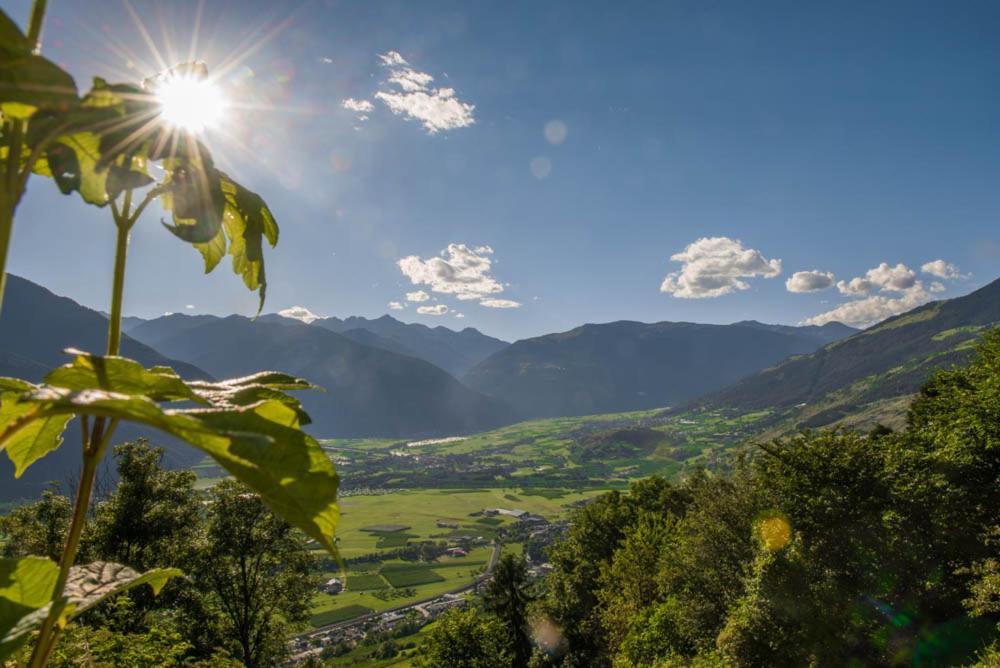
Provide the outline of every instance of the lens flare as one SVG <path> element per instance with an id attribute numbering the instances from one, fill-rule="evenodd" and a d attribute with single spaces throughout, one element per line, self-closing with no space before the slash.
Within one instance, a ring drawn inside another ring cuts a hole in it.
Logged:
<path id="1" fill-rule="evenodd" d="M 210 81 L 193 77 L 182 76 L 170 78 L 162 82 L 156 89 L 156 97 L 161 109 L 160 115 L 164 122 L 179 129 L 194 133 L 200 132 L 219 123 L 225 111 L 226 102 L 221 90 Z"/>
<path id="2" fill-rule="evenodd" d="M 792 530 L 788 520 L 781 516 L 777 515 L 765 517 L 760 520 L 757 527 L 758 534 L 765 548 L 770 551 L 775 551 L 783 549 L 790 541 L 792 536 Z"/>

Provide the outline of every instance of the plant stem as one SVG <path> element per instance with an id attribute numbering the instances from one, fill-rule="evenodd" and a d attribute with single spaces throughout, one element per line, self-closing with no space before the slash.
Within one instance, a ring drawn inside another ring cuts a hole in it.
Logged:
<path id="1" fill-rule="evenodd" d="M 107 355 L 117 355 L 120 349 L 121 327 L 125 273 L 128 244 L 131 226 L 126 224 L 118 224 L 117 233 L 111 307 L 107 347 Z"/>
<path id="2" fill-rule="evenodd" d="M 47 0 L 34 0 L 32 10 L 29 21 L 29 28 L 27 34 L 27 38 L 33 49 L 37 54 L 40 50 L 40 40 L 42 25 L 47 4 Z"/>
<path id="3" fill-rule="evenodd" d="M 104 455 L 119 420 L 112 420 L 105 431 L 106 419 L 98 416 L 89 435 L 85 425 L 82 432 L 83 467 L 68 535 L 60 560 L 60 570 L 52 598 L 53 607 L 43 623 L 29 664 L 30 668 L 43 668 L 54 648 L 58 635 L 56 624 L 59 615 L 55 605 L 63 596 L 70 569 L 75 561 L 91 498 L 97 468 Z M 112 209 L 117 232 L 110 318 L 107 345 L 107 355 L 119 354 L 126 263 L 130 230 L 142 209 L 132 214 L 132 190 L 125 193 L 121 209 L 112 201 Z"/>
<path id="4" fill-rule="evenodd" d="M 54 630 L 59 616 L 55 603 L 62 599 L 69 572 L 76 559 L 80 540 L 85 524 L 97 468 L 117 425 L 118 421 L 114 419 L 105 432 L 102 418 L 97 420 L 91 438 L 84 440 L 83 468 L 74 505 L 73 515 L 59 565 L 60 569 L 52 597 L 52 609 L 40 628 L 39 635 L 29 664 L 30 668 L 40 668 L 45 665 L 54 646 L 55 635 Z"/>
<path id="5" fill-rule="evenodd" d="M 6 285 L 6 262 L 13 229 L 14 205 L 7 196 L 0 196 L 0 307 L 2 307 L 3 297 Z"/>

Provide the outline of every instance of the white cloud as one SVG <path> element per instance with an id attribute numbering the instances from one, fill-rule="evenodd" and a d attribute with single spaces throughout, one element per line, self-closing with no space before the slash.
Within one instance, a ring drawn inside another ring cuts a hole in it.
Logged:
<path id="1" fill-rule="evenodd" d="M 805 293 L 814 292 L 826 289 L 830 287 L 834 284 L 835 277 L 832 272 L 822 272 L 818 270 L 795 272 L 786 282 L 786 288 L 789 292 L 798 293 Z"/>
<path id="2" fill-rule="evenodd" d="M 479 300 L 491 295 L 503 292 L 504 286 L 491 275 L 492 260 L 489 256 L 494 252 L 487 246 L 471 248 L 464 244 L 451 243 L 438 257 L 430 257 L 425 260 L 413 255 L 402 258 L 397 263 L 402 273 L 415 285 L 427 285 L 433 292 L 454 295 L 461 300 Z"/>
<path id="3" fill-rule="evenodd" d="M 191 304 L 188 304 L 184 307 L 188 310 L 192 310 L 196 307 L 195 306 Z"/>
<path id="4" fill-rule="evenodd" d="M 848 281 L 839 281 L 836 286 L 842 294 L 857 298 L 806 320 L 806 324 L 820 325 L 835 321 L 858 327 L 868 327 L 890 317 L 902 314 L 930 301 L 933 293 L 941 292 L 945 286 L 937 282 L 932 283 L 929 290 L 918 280 L 914 271 L 902 263 L 892 266 L 884 262 L 867 271 L 864 276 L 855 277 Z M 877 291 L 882 294 L 869 294 Z"/>
<path id="5" fill-rule="evenodd" d="M 919 281 L 915 285 L 904 291 L 897 297 L 889 297 L 881 295 L 874 295 L 848 302 L 804 321 L 804 324 L 821 325 L 831 322 L 840 322 L 857 327 L 868 327 L 892 316 L 899 315 L 930 301 L 930 295 Z"/>
<path id="6" fill-rule="evenodd" d="M 297 305 L 278 311 L 278 315 L 287 318 L 299 320 L 306 323 L 310 323 L 323 317 L 312 312 L 306 307 Z"/>
<path id="7" fill-rule="evenodd" d="M 883 292 L 899 292 L 907 290 L 917 285 L 916 272 L 902 263 L 892 266 L 887 263 L 883 262 L 878 266 L 867 271 L 864 277 L 854 277 L 849 281 L 838 281 L 837 286 L 839 291 L 843 294 L 853 296 L 865 295 L 876 289 Z"/>
<path id="8" fill-rule="evenodd" d="M 941 259 L 937 259 L 926 263 L 921 266 L 921 272 L 943 279 L 951 280 L 965 278 L 959 271 L 958 267 Z"/>
<path id="9" fill-rule="evenodd" d="M 369 100 L 360 100 L 353 98 L 347 98 L 342 101 L 342 107 L 348 110 L 360 113 L 368 113 L 374 110 L 374 106 Z"/>
<path id="10" fill-rule="evenodd" d="M 411 292 L 406 293 L 406 297 L 407 301 L 414 302 L 424 302 L 429 300 L 430 298 L 429 294 L 422 290 Z"/>
<path id="11" fill-rule="evenodd" d="M 883 291 L 903 291 L 912 288 L 916 283 L 916 273 L 901 262 L 891 268 L 887 263 L 883 262 L 877 267 L 868 271 L 865 276 L 869 282 Z"/>
<path id="12" fill-rule="evenodd" d="M 933 281 L 930 286 L 930 292 L 935 293 L 940 293 L 946 291 L 946 286 L 942 283 L 937 281 Z"/>
<path id="13" fill-rule="evenodd" d="M 390 301 L 387 306 L 391 310 L 403 310 L 406 305 L 399 301 Z"/>
<path id="14" fill-rule="evenodd" d="M 842 280 L 837 283 L 837 288 L 841 294 L 853 296 L 863 296 L 873 289 L 873 284 L 865 279 L 860 277 L 856 277 L 847 282 Z"/>
<path id="15" fill-rule="evenodd" d="M 671 260 L 682 263 L 682 270 L 666 275 L 659 289 L 676 297 L 693 299 L 717 297 L 739 290 L 747 290 L 749 286 L 742 278 L 761 276 L 767 278 L 778 276 L 781 272 L 781 259 L 766 259 L 760 251 L 743 247 L 742 242 L 726 237 L 706 237 L 689 244 L 682 252 L 672 255 Z"/>
<path id="16" fill-rule="evenodd" d="M 391 67 L 394 66 L 405 66 L 409 64 L 397 51 L 390 51 L 384 54 L 378 54 L 378 58 L 381 60 L 383 65 Z"/>
<path id="17" fill-rule="evenodd" d="M 375 92 L 375 98 L 381 101 L 393 114 L 419 120 L 430 135 L 440 131 L 468 127 L 475 123 L 474 105 L 464 102 L 457 97 L 454 88 L 447 87 L 435 88 L 431 86 L 435 78 L 428 73 L 413 69 L 410 65 L 397 51 L 379 54 L 382 65 L 390 69 L 390 73 L 385 82 L 391 89 Z"/>
<path id="18" fill-rule="evenodd" d="M 489 298 L 480 300 L 480 305 L 485 307 L 505 309 L 510 308 L 517 308 L 521 306 L 519 302 L 507 299 Z"/>
<path id="19" fill-rule="evenodd" d="M 441 304 L 430 306 L 421 306 L 416 309 L 419 314 L 427 315 L 440 316 L 446 314 L 449 310 L 448 306 Z"/>
<path id="20" fill-rule="evenodd" d="M 453 315 L 456 319 L 460 319 L 465 318 L 465 315 L 463 313 L 457 312 Z"/>

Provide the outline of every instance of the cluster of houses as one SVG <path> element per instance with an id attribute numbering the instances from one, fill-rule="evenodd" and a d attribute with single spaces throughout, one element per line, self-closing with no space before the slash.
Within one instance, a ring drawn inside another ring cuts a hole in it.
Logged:
<path id="1" fill-rule="evenodd" d="M 539 525 L 548 523 L 548 520 L 541 516 L 532 514 L 527 511 L 518 509 L 494 508 L 483 509 L 482 514 L 488 517 L 500 515 L 512 517 L 523 523 L 530 524 L 535 524 Z"/>
<path id="2" fill-rule="evenodd" d="M 313 656 L 319 656 L 324 647 L 340 643 L 357 644 L 369 635 L 391 631 L 400 624 L 406 621 L 421 620 L 421 624 L 429 623 L 447 610 L 467 605 L 468 599 L 462 595 L 449 593 L 417 605 L 360 618 L 352 622 L 329 629 L 298 637 L 291 642 L 292 664 L 298 664 Z"/>

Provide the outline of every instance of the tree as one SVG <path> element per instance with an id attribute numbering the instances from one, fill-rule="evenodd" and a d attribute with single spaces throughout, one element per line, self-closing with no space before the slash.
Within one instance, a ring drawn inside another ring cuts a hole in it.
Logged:
<path id="1" fill-rule="evenodd" d="M 602 622 L 611 646 L 616 647 L 621 643 L 628 631 L 631 619 L 658 601 L 658 574 L 663 556 L 669 548 L 670 533 L 673 527 L 670 517 L 643 511 L 636 525 L 615 552 L 611 560 L 602 570 L 598 595 L 600 601 Z"/>
<path id="2" fill-rule="evenodd" d="M 164 449 L 150 447 L 145 438 L 114 447 L 119 482 L 108 498 L 96 506 L 87 541 L 92 552 L 107 560 L 117 561 L 139 570 L 160 566 L 185 565 L 191 558 L 190 550 L 199 531 L 201 505 L 194 487 L 197 476 L 190 470 L 169 471 L 162 468 Z"/>
<path id="3" fill-rule="evenodd" d="M 422 648 L 422 656 L 418 661 L 423 668 L 515 668 L 514 660 L 508 632 L 501 621 L 494 616 L 472 609 L 446 612 L 435 623 Z"/>
<path id="4" fill-rule="evenodd" d="M 532 643 L 528 626 L 527 609 L 531 599 L 527 591 L 527 569 L 524 557 L 507 553 L 502 556 L 494 569 L 491 580 L 486 586 L 483 596 L 483 603 L 486 611 L 496 616 L 506 629 L 510 638 L 514 668 L 526 668 L 532 652 Z"/>
<path id="5" fill-rule="evenodd" d="M 44 490 L 40 500 L 33 503 L 17 507 L 7 515 L 0 518 L 0 555 L 6 558 L 22 557 L 33 554 L 46 556 L 52 559 L 57 559 L 62 549 L 72 510 L 72 505 L 67 497 L 60 494 L 54 489 Z"/>
<path id="6" fill-rule="evenodd" d="M 313 574 L 314 560 L 301 537 L 290 524 L 272 513 L 257 494 L 235 481 L 223 481 L 212 488 L 209 497 L 205 533 L 200 543 L 190 574 L 194 585 L 190 590 L 189 638 L 201 635 L 209 647 L 224 647 L 248 667 L 269 666 L 280 662 L 286 651 L 285 639 L 289 630 L 308 619 L 309 601 L 319 582 Z"/>

